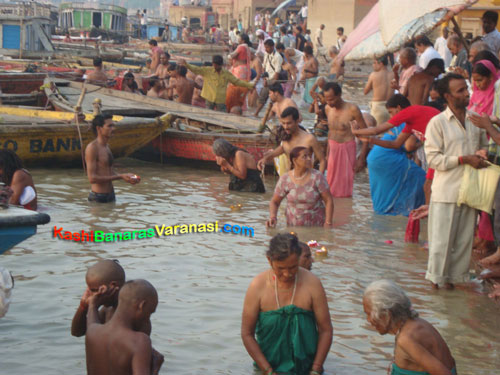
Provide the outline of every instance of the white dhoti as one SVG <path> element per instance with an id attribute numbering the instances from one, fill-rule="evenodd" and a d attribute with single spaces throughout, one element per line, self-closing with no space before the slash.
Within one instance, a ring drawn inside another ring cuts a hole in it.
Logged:
<path id="1" fill-rule="evenodd" d="M 441 285 L 445 283 L 462 283 L 470 280 L 469 270 L 474 234 L 476 219 L 476 210 L 468 206 L 464 205 L 458 207 L 456 203 L 449 203 L 431 202 L 429 210 L 428 228 L 429 248 L 428 266 L 425 278 L 435 284 Z"/>

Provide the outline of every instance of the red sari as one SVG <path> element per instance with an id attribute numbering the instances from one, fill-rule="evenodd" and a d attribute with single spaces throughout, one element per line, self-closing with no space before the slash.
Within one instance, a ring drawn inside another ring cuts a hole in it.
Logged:
<path id="1" fill-rule="evenodd" d="M 235 51 L 238 53 L 235 60 L 239 61 L 243 61 L 245 64 L 238 65 L 231 68 L 231 73 L 236 77 L 241 80 L 250 81 L 251 74 L 250 63 L 250 50 L 248 46 L 244 43 L 239 45 Z M 237 106 L 243 108 L 245 104 L 245 100 L 248 89 L 243 87 L 240 87 L 229 84 L 226 93 L 226 103 L 227 111 L 230 112 L 231 108 Z"/>

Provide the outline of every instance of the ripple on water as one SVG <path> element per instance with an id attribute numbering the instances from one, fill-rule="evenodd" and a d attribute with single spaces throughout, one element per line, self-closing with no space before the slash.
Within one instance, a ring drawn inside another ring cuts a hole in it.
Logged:
<path id="1" fill-rule="evenodd" d="M 115 183 L 118 199 L 116 205 L 92 205 L 87 202 L 88 184 L 81 170 L 33 170 L 42 209 L 51 215 L 51 225 L 39 227 L 38 234 L 1 257 L 2 265 L 12 271 L 16 280 L 11 308 L 7 316 L 0 320 L 1 373 L 46 375 L 76 373 L 85 374 L 84 339 L 70 337 L 71 319 L 83 292 L 86 268 L 97 260 L 105 258 L 119 259 L 129 279 L 146 278 L 157 288 L 160 299 L 156 313 L 152 315 L 153 345 L 167 357 L 163 373 L 190 374 L 253 374 L 252 362 L 242 345 L 239 333 L 243 299 L 251 278 L 268 267 L 264 252 L 271 236 L 281 231 L 295 231 L 303 241 L 314 239 L 329 250 L 329 256 L 314 263 L 313 269 L 323 282 L 327 294 L 334 327 L 334 342 L 325 366 L 329 374 L 384 374 L 393 354 L 394 336 L 379 336 L 366 322 L 361 302 L 363 290 L 371 281 L 381 278 L 393 279 L 407 290 L 417 310 L 443 334 L 455 356 L 460 374 L 491 375 L 500 367 L 499 309 L 480 290 L 432 291 L 424 280 L 427 254 L 420 246 L 403 244 L 406 218 L 377 216 L 372 212 L 367 175 L 357 175 L 354 199 L 335 199 L 334 229 L 330 232 L 320 228 L 285 228 L 284 209 L 280 210 L 279 229 L 266 231 L 264 223 L 268 215 L 268 205 L 276 179 L 266 177 L 267 193 L 261 195 L 227 192 L 228 177 L 217 172 L 156 165 L 127 159 L 119 161 L 119 169 L 137 172 L 143 180 L 135 187 L 121 182 Z M 193 234 L 124 242 L 84 244 L 52 239 L 51 234 L 54 225 L 73 231 L 101 230 L 107 232 L 152 228 L 157 225 L 215 222 L 247 225 L 254 228 L 255 236 L 251 238 L 229 234 Z M 240 211 L 232 211 L 230 205 L 242 204 Z M 392 245 L 385 244 L 385 239 L 394 241 Z M 425 241 L 425 227 L 420 238 Z"/>

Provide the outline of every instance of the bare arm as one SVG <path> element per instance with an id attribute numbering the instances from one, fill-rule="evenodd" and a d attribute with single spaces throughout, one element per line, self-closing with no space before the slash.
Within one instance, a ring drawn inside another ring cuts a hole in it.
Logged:
<path id="1" fill-rule="evenodd" d="M 356 173 L 360 171 L 365 167 L 366 163 L 366 159 L 368 152 L 368 144 L 367 142 L 363 142 L 360 154 L 356 162 L 355 169 Z M 359 107 L 355 106 L 353 107 L 354 113 L 354 119 L 360 128 L 367 128 L 366 124 L 359 108 Z"/>
<path id="2" fill-rule="evenodd" d="M 134 351 L 131 363 L 132 371 L 132 375 L 150 375 L 152 368 L 152 347 L 150 338 L 146 334 L 137 332 L 135 335 L 136 337 L 134 341 Z"/>
<path id="3" fill-rule="evenodd" d="M 248 288 L 245 298 L 242 316 L 241 335 L 243 343 L 248 353 L 255 361 L 259 367 L 261 369 L 267 373 L 271 366 L 262 352 L 255 338 L 255 329 L 260 309 L 260 301 L 255 278 Z"/>
<path id="4" fill-rule="evenodd" d="M 370 127 L 362 129 L 352 129 L 352 133 L 357 136 L 370 135 L 375 135 L 382 134 L 386 132 L 390 129 L 394 127 L 395 126 L 387 122 L 384 123 L 379 125 L 375 127 Z"/>
<path id="5" fill-rule="evenodd" d="M 237 177 L 243 180 L 246 179 L 247 175 L 247 169 L 245 157 L 244 153 L 241 151 L 237 151 L 235 155 L 234 161 L 232 167 L 230 164 L 229 167 L 229 172 L 236 176 Z"/>
<path id="6" fill-rule="evenodd" d="M 332 224 L 333 220 L 334 207 L 333 198 L 329 190 L 327 190 L 320 194 L 325 204 L 326 213 L 325 222 L 325 226 L 329 226 Z"/>
<path id="7" fill-rule="evenodd" d="M 421 366 L 431 375 L 452 375 L 452 372 L 439 360 L 423 346 L 419 344 L 418 340 L 414 337 L 410 337 L 407 333 L 406 335 L 400 335 L 397 341 L 397 345 L 405 352 L 409 355 L 412 360 L 420 366 Z"/>
<path id="8" fill-rule="evenodd" d="M 90 290 L 87 288 L 82 297 L 80 301 L 80 304 L 72 320 L 71 329 L 71 333 L 73 336 L 80 337 L 86 334 L 87 321 L 87 317 L 88 305 L 87 299 L 90 295 Z"/>
<path id="9" fill-rule="evenodd" d="M 371 73 L 368 80 L 367 84 L 366 84 L 363 93 L 364 91 L 364 95 L 366 95 L 371 92 L 371 91 L 373 88 L 373 73 Z"/>
<path id="10" fill-rule="evenodd" d="M 326 159 L 324 154 L 323 149 L 317 140 L 313 135 L 313 138 L 311 144 L 312 149 L 315 156 L 319 161 L 319 171 L 323 174 L 326 168 Z"/>
<path id="11" fill-rule="evenodd" d="M 272 198 L 269 205 L 269 216 L 270 214 L 268 221 L 266 221 L 266 227 L 275 227 L 277 220 L 277 215 L 278 209 L 283 198 L 279 196 L 279 195 L 275 193 Z"/>
<path id="12" fill-rule="evenodd" d="M 383 140 L 378 139 L 373 137 L 369 139 L 369 143 L 377 145 L 386 148 L 397 149 L 401 148 L 402 145 L 405 144 L 406 140 L 412 135 L 408 133 L 400 133 L 398 137 L 394 140 L 393 141 Z M 415 150 L 406 150 L 410 152 Z"/>
<path id="13" fill-rule="evenodd" d="M 326 295 L 323 287 L 320 281 L 315 277 L 316 280 L 312 297 L 313 310 L 315 317 L 319 335 L 318 340 L 317 349 L 312 368 L 312 370 L 317 371 L 321 373 L 332 342 L 333 330 Z"/>
<path id="14" fill-rule="evenodd" d="M 114 174 L 110 176 L 102 176 L 97 174 L 97 150 L 95 146 L 91 145 L 86 148 L 85 153 L 85 160 L 87 167 L 87 173 L 89 181 L 92 184 L 105 183 L 116 180 L 123 179 L 123 175 Z"/>
<path id="15" fill-rule="evenodd" d="M 29 179 L 25 172 L 18 169 L 13 175 L 12 181 L 10 187 L 13 192 L 9 202 L 14 205 L 18 205 L 20 204 L 19 200 L 26 186 L 30 185 Z"/>
<path id="16" fill-rule="evenodd" d="M 275 149 L 266 153 L 261 160 L 258 161 L 258 169 L 261 170 L 265 167 L 265 163 L 270 159 L 277 157 L 283 153 L 284 153 L 284 150 L 282 144 Z"/>

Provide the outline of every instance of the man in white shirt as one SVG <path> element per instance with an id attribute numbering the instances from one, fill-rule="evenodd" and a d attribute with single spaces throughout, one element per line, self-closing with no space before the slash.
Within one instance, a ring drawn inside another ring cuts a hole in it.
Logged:
<path id="1" fill-rule="evenodd" d="M 231 45 L 231 47 L 235 48 L 238 44 L 238 37 L 235 30 L 236 28 L 233 26 L 231 26 L 229 33 L 229 41 Z"/>
<path id="2" fill-rule="evenodd" d="M 467 108 L 470 96 L 465 78 L 451 72 L 438 82 L 438 90 L 441 96 L 446 100 L 448 107 L 445 111 L 432 118 L 426 128 L 424 148 L 429 167 L 435 169 L 429 213 L 428 229 L 429 235 L 429 255 L 427 272 L 425 278 L 431 282 L 434 288 L 444 285 L 448 289 L 452 289 L 455 283 L 462 283 L 469 281 L 469 269 L 476 219 L 476 210 L 466 205 L 457 206 L 458 196 L 464 173 L 464 165 L 467 164 L 477 169 L 489 166 L 484 158 L 475 153 L 480 150 L 486 154 L 488 143 L 485 130 L 474 126 L 468 118 Z"/>
<path id="3" fill-rule="evenodd" d="M 433 45 L 427 36 L 423 35 L 416 38 L 415 42 L 415 46 L 420 55 L 419 61 L 418 65 L 424 70 L 426 69 L 430 61 L 434 59 L 442 59 L 440 54 L 434 49 Z"/>
<path id="4" fill-rule="evenodd" d="M 337 30 L 337 47 L 339 50 L 340 51 L 342 47 L 345 43 L 347 38 L 344 34 L 344 28 L 342 27 L 338 27 Z"/>
<path id="5" fill-rule="evenodd" d="M 142 39 L 147 39 L 147 23 L 148 25 L 147 18 L 147 10 L 145 9 L 143 9 L 143 11 L 140 22 L 141 24 L 141 35 Z"/>
<path id="6" fill-rule="evenodd" d="M 500 49 L 500 32 L 496 28 L 498 20 L 498 13 L 495 11 L 487 11 L 483 14 L 482 19 L 482 26 L 484 35 L 482 39 L 485 43 L 487 43 L 490 49 L 497 55 Z"/>
<path id="7" fill-rule="evenodd" d="M 276 51 L 274 41 L 271 39 L 269 39 L 264 42 L 266 52 L 264 58 L 263 67 L 266 74 L 267 72 L 267 79 L 264 80 L 264 86 L 260 92 L 258 102 L 258 106 L 256 110 L 255 115 L 257 117 L 260 111 L 266 103 L 269 96 L 269 90 L 268 86 L 279 79 L 279 74 L 282 69 L 283 59 L 280 53 Z"/>
<path id="8" fill-rule="evenodd" d="M 314 42 L 316 49 L 316 57 L 318 58 L 322 55 L 327 63 L 328 61 L 326 55 L 328 50 L 324 47 L 323 42 L 323 30 L 325 29 L 325 25 L 321 24 L 319 28 L 316 31 Z"/>
<path id="9" fill-rule="evenodd" d="M 435 48 L 441 57 L 444 61 L 446 70 L 449 66 L 452 58 L 452 55 L 447 45 L 447 41 L 449 33 L 448 28 L 444 27 L 442 30 L 442 36 L 436 39 L 435 46 Z"/>
<path id="10" fill-rule="evenodd" d="M 302 20 L 306 20 L 308 16 L 308 7 L 309 6 L 305 5 L 301 8 L 300 13 Z"/>

